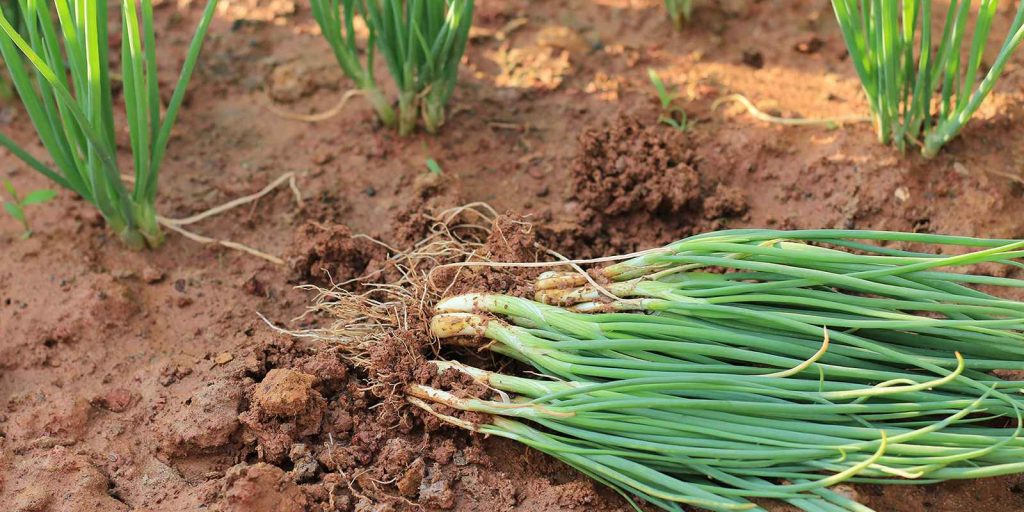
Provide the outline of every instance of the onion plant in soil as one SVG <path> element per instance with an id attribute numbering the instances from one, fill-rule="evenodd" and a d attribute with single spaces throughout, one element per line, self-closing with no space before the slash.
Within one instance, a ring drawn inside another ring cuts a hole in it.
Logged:
<path id="1" fill-rule="evenodd" d="M 378 87 L 374 73 L 375 37 L 372 31 L 365 49 L 365 62 L 360 56 L 361 49 L 356 38 L 355 22 L 358 9 L 356 3 L 364 0 L 310 0 L 311 12 L 321 29 L 323 36 L 331 48 L 344 74 L 349 77 L 374 109 L 381 122 L 386 126 L 395 126 L 395 113 L 390 102 Z"/>
<path id="2" fill-rule="evenodd" d="M 689 20 L 692 13 L 692 0 L 665 0 L 665 6 L 669 16 L 675 27 L 678 30 L 682 29 L 685 22 Z"/>
<path id="3" fill-rule="evenodd" d="M 537 278 L 535 300 L 482 293 L 451 297 L 438 303 L 430 328 L 436 337 L 465 344 L 465 335 L 485 339 L 477 345 L 532 366 L 537 375 L 529 378 L 485 371 L 455 362 L 435 361 L 438 373 L 456 372 L 494 391 L 487 396 L 468 396 L 423 384 L 408 386 L 409 400 L 447 422 L 476 431 L 510 438 L 555 456 L 628 497 L 637 496 L 668 511 L 690 505 L 712 510 L 760 510 L 760 500 L 779 499 L 807 511 L 870 510 L 828 488 L 843 481 L 891 484 L 913 484 L 1024 473 L 1021 407 L 1024 382 L 1004 380 L 990 370 L 1024 370 L 1024 303 L 1002 297 L 1024 285 L 1024 280 L 980 274 L 977 265 L 1021 269 L 1024 241 L 873 231 L 816 230 L 812 231 L 734 230 L 695 236 L 603 268 L 590 278 L 580 274 L 549 272 Z M 481 423 L 457 411 L 481 412 L 491 419 Z"/>
<path id="4" fill-rule="evenodd" d="M 52 167 L 1 133 L 0 143 L 24 162 L 59 185 L 77 193 L 98 209 L 107 223 L 129 248 L 159 247 L 163 240 L 155 206 L 159 173 L 171 133 L 218 0 L 209 0 L 196 30 L 170 100 L 166 106 L 161 102 L 156 61 L 156 43 L 152 0 L 124 0 L 121 5 L 121 63 L 122 97 L 115 97 L 111 66 L 107 3 L 99 0 L 57 0 L 50 6 L 46 2 L 19 0 L 23 25 L 21 34 L 6 14 L 0 19 L 0 50 L 15 87 L 42 144 L 52 160 Z M 125 186 L 119 164 L 115 128 L 115 104 L 122 102 L 129 133 L 134 175 L 132 190 Z"/>
<path id="5" fill-rule="evenodd" d="M 474 0 L 312 0 L 313 14 L 344 72 L 366 96 L 382 122 L 388 126 L 396 125 L 401 136 L 411 134 L 420 118 L 428 133 L 435 133 L 444 123 L 446 106 L 457 82 L 459 65 L 468 42 L 474 6 Z M 383 56 L 397 92 L 397 113 L 380 91 L 373 72 L 374 57 L 377 51 Z M 355 34 L 355 18 L 361 16 L 368 30 L 364 61 L 359 57 L 360 49 Z"/>
<path id="6" fill-rule="evenodd" d="M 943 146 L 957 135 L 991 92 L 1007 63 L 1024 38 L 1024 2 L 1019 2 L 1007 33 L 995 55 L 985 59 L 993 23 L 1000 14 L 998 0 L 982 0 L 978 6 L 971 32 L 972 1 L 950 1 L 945 13 L 933 8 L 932 0 L 833 0 L 832 4 L 852 62 L 860 79 L 873 115 L 879 140 L 904 150 L 909 143 L 919 146 L 924 157 L 934 157 Z M 933 17 L 944 20 L 940 30 L 933 30 Z"/>

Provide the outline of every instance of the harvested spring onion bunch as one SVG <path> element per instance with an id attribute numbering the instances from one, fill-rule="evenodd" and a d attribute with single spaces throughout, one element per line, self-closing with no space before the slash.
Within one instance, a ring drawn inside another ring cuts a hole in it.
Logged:
<path id="1" fill-rule="evenodd" d="M 717 511 L 756 508 L 751 499 L 776 498 L 808 511 L 868 510 L 826 488 L 839 482 L 922 483 L 1024 472 L 1024 440 L 1020 439 L 1023 382 L 1006 381 L 985 372 L 997 369 L 1024 369 L 1024 303 L 999 297 L 998 292 L 1024 287 L 1024 280 L 964 273 L 976 264 L 1020 266 L 1024 241 L 873 231 L 816 230 L 812 231 L 732 230 L 695 236 L 601 269 L 594 280 L 578 274 L 546 273 L 537 280 L 537 302 L 503 295 L 471 294 L 441 300 L 430 328 L 440 338 L 469 335 L 487 338 L 486 348 L 525 362 L 553 380 L 511 377 L 441 361 L 439 371 L 457 370 L 498 391 L 501 399 L 456 397 L 438 389 L 413 384 L 408 391 L 411 401 L 455 425 L 518 440 L 559 458 L 622 493 L 635 495 L 671 511 L 686 503 Z M 440 409 L 436 405 L 493 415 L 490 424 L 474 424 Z M 937 254 L 940 246 L 956 247 L 953 255 Z"/>
<path id="2" fill-rule="evenodd" d="M 465 50 L 472 21 L 474 0 L 370 0 L 366 2 L 368 23 L 399 91 L 398 125 L 400 135 L 410 134 L 415 126 L 417 116 L 421 114 L 426 131 L 434 134 L 445 121 L 445 107 L 457 81 L 459 64 Z"/>
<path id="3" fill-rule="evenodd" d="M 438 371 L 458 371 L 497 391 L 498 399 L 465 398 L 431 386 L 413 385 L 407 389 L 410 401 L 448 422 L 473 431 L 510 438 L 555 456 L 628 497 L 633 494 L 666 510 L 679 511 L 681 503 L 713 510 L 763 510 L 749 500 L 769 498 L 783 500 L 807 511 L 870 510 L 827 489 L 841 482 L 924 483 L 1024 472 L 1020 414 L 1014 410 L 1014 428 L 977 427 L 967 416 L 982 410 L 991 397 L 987 392 L 972 400 L 951 400 L 947 409 L 937 409 L 915 421 L 883 417 L 883 410 L 916 410 L 913 394 L 891 389 L 886 401 L 875 404 L 877 387 L 864 385 L 840 397 L 837 392 L 795 391 L 789 379 L 764 376 L 737 377 L 729 374 L 689 374 L 681 372 L 660 378 L 626 379 L 601 382 L 530 379 L 499 374 L 438 360 Z M 439 406 L 490 415 L 491 423 L 474 423 L 443 411 Z"/>
<path id="4" fill-rule="evenodd" d="M 380 90 L 376 81 L 373 68 L 375 47 L 374 34 L 372 30 L 366 48 L 366 61 L 365 66 L 359 55 L 360 50 L 356 39 L 354 22 L 357 12 L 361 10 L 356 4 L 365 0 L 311 0 L 311 11 L 345 75 L 353 81 L 374 109 L 378 117 L 385 126 L 395 126 L 395 114 L 390 102 Z"/>
<path id="5" fill-rule="evenodd" d="M 692 12 L 692 0 L 665 0 L 665 5 L 668 12 L 669 16 L 677 30 L 682 29 L 684 23 L 689 20 Z"/>
<path id="6" fill-rule="evenodd" d="M 152 0 L 123 0 L 122 5 L 122 57 L 123 95 L 134 166 L 134 185 L 131 192 L 125 187 L 117 160 L 117 146 L 114 124 L 114 94 L 112 90 L 108 44 L 107 3 L 99 0 L 56 0 L 51 8 L 45 1 L 20 0 L 25 36 L 21 35 L 6 14 L 0 18 L 0 51 L 20 97 L 42 143 L 55 164 L 52 168 L 0 133 L 0 144 L 52 181 L 75 192 L 97 207 L 109 225 L 131 249 L 159 246 L 163 240 L 155 209 L 158 175 L 170 135 L 215 8 L 216 0 L 208 2 L 192 41 L 174 91 L 162 117 L 157 68 Z"/>
<path id="7" fill-rule="evenodd" d="M 999 2 L 995 0 L 980 1 L 972 36 L 966 37 L 972 2 L 955 0 L 949 3 L 941 33 L 932 33 L 932 0 L 832 0 L 833 7 L 853 63 L 865 91 L 874 117 L 879 140 L 905 149 L 908 140 L 919 145 L 925 157 L 935 156 L 941 147 L 957 135 L 991 91 L 1009 59 L 1024 38 L 1024 2 L 1020 3 L 1007 35 L 987 72 L 982 73 L 983 58 Z M 967 50 L 966 60 L 961 54 Z"/>

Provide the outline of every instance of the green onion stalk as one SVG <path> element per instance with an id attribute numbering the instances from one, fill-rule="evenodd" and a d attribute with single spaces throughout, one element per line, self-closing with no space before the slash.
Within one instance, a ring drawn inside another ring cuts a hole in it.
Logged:
<path id="1" fill-rule="evenodd" d="M 374 75 L 375 35 L 372 30 L 366 48 L 365 66 L 359 56 L 360 50 L 356 38 L 355 21 L 357 13 L 365 11 L 362 5 L 363 0 L 311 0 L 311 11 L 342 70 L 357 86 L 376 113 L 381 122 L 386 126 L 391 127 L 395 125 L 395 113 L 390 101 L 380 90 Z"/>
<path id="2" fill-rule="evenodd" d="M 932 33 L 932 0 L 833 0 L 832 4 L 853 64 L 861 82 L 874 118 L 880 142 L 895 144 L 902 152 L 909 141 L 920 146 L 924 157 L 934 157 L 941 147 L 957 135 L 990 93 L 1010 58 L 1024 39 L 1024 2 L 1020 2 L 1005 38 L 987 71 L 983 72 L 984 55 L 994 20 L 998 13 L 998 0 L 982 0 L 978 8 L 972 36 L 967 37 L 972 1 L 950 1 L 941 33 Z"/>
<path id="3" fill-rule="evenodd" d="M 445 121 L 445 108 L 457 82 L 459 65 L 468 42 L 474 6 L 474 0 L 370 0 L 365 2 L 367 23 L 380 51 L 384 55 L 391 75 L 399 91 L 398 124 L 400 135 L 407 135 L 414 130 L 418 117 L 422 117 L 425 129 L 430 133 L 435 133 Z"/>
<path id="4" fill-rule="evenodd" d="M 114 121 L 114 100 L 108 44 L 108 3 L 98 0 L 56 0 L 50 8 L 46 2 L 20 0 L 21 31 L 5 10 L 0 19 L 0 51 L 15 87 L 42 144 L 54 163 L 52 168 L 1 133 L 0 144 L 37 171 L 92 203 L 129 248 L 158 247 L 163 241 L 155 206 L 158 176 L 171 133 L 216 6 L 216 0 L 208 1 L 187 53 L 176 86 L 162 117 L 156 58 L 156 44 L 152 0 L 123 0 L 121 7 L 122 30 L 121 57 L 124 102 L 134 169 L 134 184 L 130 192 L 123 183 L 118 163 Z"/>
<path id="5" fill-rule="evenodd" d="M 18 0 L 0 0 L 0 10 L 10 23 L 17 31 L 22 32 L 23 28 L 21 12 L 21 7 Z M 6 101 L 14 97 L 15 93 L 13 86 L 8 75 L 4 74 L 0 79 L 0 101 Z"/>
<path id="6" fill-rule="evenodd" d="M 1024 285 L 1019 279 L 970 273 L 979 265 L 1017 269 L 1024 241 L 873 231 L 815 230 L 802 231 L 730 230 L 691 237 L 596 271 L 593 277 L 562 273 L 541 274 L 536 284 L 536 301 L 494 294 L 461 295 L 440 301 L 430 329 L 437 338 L 472 336 L 488 340 L 486 348 L 528 364 L 553 381 L 507 376 L 440 362 L 439 371 L 459 370 L 500 392 L 502 399 L 456 398 L 430 387 L 411 386 L 410 400 L 457 425 L 518 440 L 561 459 L 625 495 L 634 495 L 672 511 L 684 503 L 717 511 L 758 507 L 751 499 L 776 498 L 808 511 L 867 510 L 826 488 L 839 482 L 922 483 L 1024 472 L 1020 410 L 1023 383 L 999 379 L 989 370 L 1024 370 L 1024 303 L 1005 298 Z M 437 410 L 435 404 L 492 415 L 492 422 L 481 426 Z"/>
<path id="7" fill-rule="evenodd" d="M 691 18 L 693 0 L 665 0 L 665 6 L 671 20 L 677 30 L 681 30 L 685 22 Z"/>
<path id="8" fill-rule="evenodd" d="M 701 375 L 695 380 L 685 373 L 663 378 L 627 379 L 600 382 L 529 379 L 480 370 L 452 362 L 437 361 L 438 372 L 459 371 L 496 391 L 501 399 L 466 398 L 426 385 L 413 385 L 406 389 L 410 402 L 455 425 L 481 433 L 509 438 L 554 456 L 632 500 L 631 494 L 668 510 L 679 511 L 682 504 L 713 510 L 764 510 L 753 500 L 774 499 L 786 501 L 806 511 L 869 510 L 827 488 L 842 482 L 923 483 L 1024 472 L 1024 441 L 1020 440 L 1021 418 L 1013 401 L 1015 428 L 977 427 L 968 417 L 983 410 L 991 392 L 928 413 L 929 421 L 909 421 L 901 417 L 883 418 L 877 411 L 913 409 L 915 401 L 873 404 L 869 401 L 844 404 L 821 393 L 800 396 L 767 380 Z M 439 406 L 486 414 L 492 419 L 486 423 L 475 423 L 441 411 Z M 862 407 L 862 411 L 829 412 L 851 405 Z M 859 391 L 873 397 L 874 386 L 864 386 Z M 888 395 L 894 400 L 904 392 Z"/>

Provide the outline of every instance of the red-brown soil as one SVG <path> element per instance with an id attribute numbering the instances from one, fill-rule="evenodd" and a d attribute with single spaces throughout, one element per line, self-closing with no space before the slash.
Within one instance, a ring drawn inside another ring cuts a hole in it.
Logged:
<path id="1" fill-rule="evenodd" d="M 328 109 L 348 87 L 304 5 L 288 0 L 241 0 L 221 5 L 163 168 L 159 208 L 166 217 L 182 217 L 258 190 L 284 172 L 295 171 L 306 202 L 300 209 L 285 189 L 196 226 L 196 230 L 289 257 L 289 268 L 171 236 L 159 251 L 125 252 L 87 204 L 68 193 L 29 212 L 36 235 L 22 242 L 16 222 L 0 217 L 0 503 L 18 512 L 144 510 L 315 511 L 627 511 L 626 501 L 550 458 L 503 440 L 487 439 L 424 421 L 370 384 L 335 345 L 277 333 L 257 313 L 286 328 L 302 329 L 326 320 L 315 315 L 297 320 L 313 297 L 293 286 L 307 280 L 340 282 L 381 269 L 388 251 L 354 234 L 365 233 L 398 248 L 408 247 L 428 234 L 430 214 L 475 200 L 512 213 L 485 247 L 496 260 L 538 257 L 534 241 L 576 258 L 629 252 L 709 229 L 749 226 L 878 228 L 1024 238 L 1024 129 L 1024 57 L 1018 54 L 975 121 L 933 161 L 878 145 L 869 125 L 850 125 L 838 129 L 782 127 L 753 120 L 734 105 L 711 110 L 714 99 L 736 91 L 778 115 L 813 117 L 865 114 L 867 108 L 826 1 L 697 1 L 693 21 L 681 32 L 672 31 L 658 0 L 479 1 L 476 27 L 447 124 L 439 135 L 401 138 L 377 126 L 368 107 L 356 100 L 331 120 L 313 124 L 278 118 L 265 107 L 271 97 L 279 108 L 306 113 Z M 914 488 L 857 487 L 859 498 L 881 511 L 1024 511 L 1024 479 L 1009 477 Z M 199 2 L 164 2 L 157 10 L 164 86 L 170 87 L 200 8 Z M 645 72 L 649 66 L 677 88 L 692 127 L 684 135 L 657 123 L 658 104 Z M 374 353 L 374 364 L 399 361 L 412 379 L 430 341 L 414 329 L 397 334 Z M 0 107 L 1 130 L 41 154 L 24 111 L 11 102 Z M 7 152 L 0 152 L 0 174 L 25 191 L 48 184 Z M 518 291 L 522 273 L 470 273 L 476 281 L 462 286 Z M 445 170 L 441 178 L 426 173 L 425 159 L 435 158 Z M 1006 27 L 1012 13 L 1004 6 L 994 33 Z M 501 29 L 522 16 L 528 22 L 509 34 Z"/>

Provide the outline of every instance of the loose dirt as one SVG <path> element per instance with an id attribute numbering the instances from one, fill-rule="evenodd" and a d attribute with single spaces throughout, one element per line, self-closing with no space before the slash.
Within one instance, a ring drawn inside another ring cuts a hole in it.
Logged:
<path id="1" fill-rule="evenodd" d="M 938 158 L 928 161 L 877 144 L 870 126 L 782 127 L 754 121 L 735 105 L 711 106 L 722 95 L 741 92 L 769 112 L 785 116 L 863 115 L 867 110 L 827 2 L 796 0 L 765 2 L 697 1 L 693 21 L 679 33 L 664 19 L 660 0 L 508 0 L 479 2 L 476 25 L 447 124 L 439 135 L 400 138 L 376 125 L 370 108 L 354 99 L 337 117 L 313 124 L 276 117 L 265 105 L 305 114 L 327 110 L 348 87 L 304 5 L 287 0 L 239 0 L 218 14 L 170 145 L 161 181 L 160 212 L 169 217 L 187 216 L 260 189 L 284 172 L 295 171 L 307 205 L 299 209 L 286 190 L 195 226 L 202 233 L 233 240 L 288 258 L 287 268 L 171 235 L 160 251 L 125 252 L 86 203 L 63 191 L 54 202 L 29 209 L 35 236 L 22 242 L 17 223 L 0 217 L 0 501 L 14 511 L 220 510 L 225 511 L 625 511 L 625 500 L 548 457 L 501 439 L 489 439 L 445 427 L 404 406 L 397 393 L 400 383 L 436 378 L 424 362 L 436 353 L 415 310 L 404 328 L 372 340 L 365 364 L 353 364 L 341 346 L 280 333 L 263 322 L 294 330 L 323 328 L 332 320 L 324 314 L 302 315 L 314 297 L 295 283 L 340 284 L 355 294 L 402 277 L 386 246 L 404 250 L 430 236 L 442 211 L 465 203 L 486 202 L 502 215 L 493 231 L 466 228 L 479 254 L 501 262 L 548 258 L 545 248 L 573 257 L 605 256 L 644 248 L 705 230 L 734 227 L 897 229 L 1023 239 L 1024 59 L 1017 55 L 979 115 Z M 1024 509 L 1024 479 L 1010 477 L 914 488 L 861 486 L 851 491 L 878 510 L 903 512 Z M 164 2 L 157 9 L 162 84 L 169 90 L 201 5 Z M 536 270 L 441 271 L 433 277 L 459 291 L 482 289 L 524 294 Z M 645 70 L 650 66 L 675 89 L 691 123 L 685 134 L 656 123 L 660 108 Z M 0 130 L 42 155 L 25 113 L 13 102 L 0 105 Z M 7 152 L 0 152 L 0 174 L 26 191 L 49 185 Z M 1006 29 L 1012 13 L 1001 11 L 994 32 Z M 442 165 L 441 177 L 426 171 L 428 157 Z M 479 364 L 501 367 L 509 362 L 488 358 Z"/>

